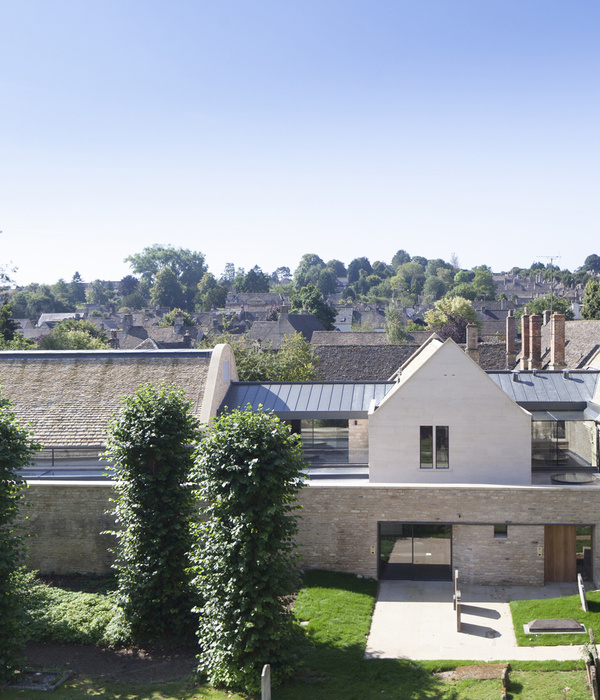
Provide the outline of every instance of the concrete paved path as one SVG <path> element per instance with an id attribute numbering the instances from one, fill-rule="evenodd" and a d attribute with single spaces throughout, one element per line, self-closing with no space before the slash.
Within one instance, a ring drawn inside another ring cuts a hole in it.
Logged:
<path id="1" fill-rule="evenodd" d="M 505 587 L 470 586 L 461 584 L 462 604 L 462 631 L 457 633 L 456 616 L 452 603 L 453 582 L 381 581 L 365 654 L 366 658 L 408 658 L 416 660 L 451 659 L 492 661 L 501 660 L 569 660 L 582 658 L 580 646 L 517 647 L 509 606 L 509 600 L 548 598 L 577 594 L 576 584 L 550 584 L 540 588 L 519 586 Z"/>

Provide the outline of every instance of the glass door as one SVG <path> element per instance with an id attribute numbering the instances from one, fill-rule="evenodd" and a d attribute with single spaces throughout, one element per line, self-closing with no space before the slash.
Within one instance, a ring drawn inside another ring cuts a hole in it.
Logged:
<path id="1" fill-rule="evenodd" d="M 379 526 L 379 579 L 435 580 L 451 580 L 451 543 L 452 525 L 414 524 L 382 522 Z"/>

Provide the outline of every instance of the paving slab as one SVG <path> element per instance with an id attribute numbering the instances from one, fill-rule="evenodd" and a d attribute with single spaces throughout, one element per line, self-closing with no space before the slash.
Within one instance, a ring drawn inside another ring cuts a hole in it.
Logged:
<path id="1" fill-rule="evenodd" d="M 541 587 L 517 586 L 475 586 L 460 584 L 462 599 L 461 632 L 457 631 L 456 613 L 452 604 L 454 590 L 452 582 L 381 581 L 365 652 L 365 658 L 404 658 L 416 660 L 452 659 L 489 661 L 508 660 L 581 660 L 581 645 L 563 646 L 517 647 L 509 605 L 510 600 L 551 598 L 577 594 L 577 584 L 551 584 Z"/>

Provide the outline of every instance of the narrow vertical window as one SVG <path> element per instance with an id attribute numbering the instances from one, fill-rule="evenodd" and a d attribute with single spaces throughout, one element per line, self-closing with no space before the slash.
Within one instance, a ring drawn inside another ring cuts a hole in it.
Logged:
<path id="1" fill-rule="evenodd" d="M 449 426 L 420 426 L 420 468 L 425 469 L 449 469 Z"/>
<path id="2" fill-rule="evenodd" d="M 445 469 L 449 468 L 449 426 L 436 426 L 436 468 L 441 469 Z"/>
<path id="3" fill-rule="evenodd" d="M 433 426 L 420 426 L 420 467 L 423 469 L 433 469 Z"/>

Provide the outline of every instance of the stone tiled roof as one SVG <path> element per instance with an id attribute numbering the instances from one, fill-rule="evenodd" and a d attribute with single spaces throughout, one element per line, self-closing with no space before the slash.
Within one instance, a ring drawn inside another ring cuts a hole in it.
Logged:
<path id="1" fill-rule="evenodd" d="M 592 358 L 600 349 L 600 320 L 565 321 L 565 359 L 566 367 L 570 369 L 583 369 L 587 367 Z M 542 366 L 547 367 L 551 358 L 551 324 L 546 324 L 542 329 Z"/>
<path id="2" fill-rule="evenodd" d="M 324 331 L 324 327 L 320 321 L 312 314 L 281 314 L 277 321 L 269 321 L 255 322 L 252 326 L 248 334 L 250 340 L 258 341 L 262 344 L 270 344 L 273 349 L 279 349 L 284 337 L 299 331 L 310 343 L 313 333 L 320 331 Z"/>
<path id="3" fill-rule="evenodd" d="M 404 345 L 317 345 L 313 343 L 313 349 L 317 359 L 318 376 L 320 380 L 329 381 L 387 381 L 399 368 L 421 345 L 423 340 Z M 479 365 L 485 370 L 506 370 L 506 352 L 505 345 L 501 343 L 480 343 L 478 347 L 479 355 Z M 349 335 L 341 332 L 334 335 Z M 427 337 L 432 336 L 431 332 L 427 332 Z M 358 333 L 352 335 L 367 335 Z"/>
<path id="4" fill-rule="evenodd" d="M 318 378 L 327 381 L 387 381 L 409 357 L 418 349 L 419 345 L 382 345 L 360 346 L 328 346 L 323 345 L 313 348 L 317 358 Z"/>
<path id="5" fill-rule="evenodd" d="M 139 387 L 147 382 L 157 385 L 163 383 L 181 386 L 192 403 L 194 413 L 199 417 L 211 354 L 209 350 L 123 352 L 109 351 L 0 352 L 0 381 L 2 392 L 14 405 L 15 412 L 22 421 L 31 424 L 37 440 L 47 446 L 69 445 L 94 446 L 104 444 L 104 433 L 109 417 L 120 409 L 122 397 L 133 394 Z"/>

